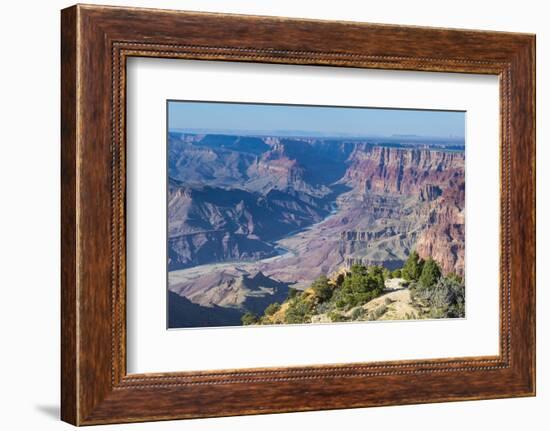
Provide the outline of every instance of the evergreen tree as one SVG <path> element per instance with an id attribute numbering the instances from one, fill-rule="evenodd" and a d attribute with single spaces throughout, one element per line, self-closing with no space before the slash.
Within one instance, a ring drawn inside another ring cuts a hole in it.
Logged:
<path id="1" fill-rule="evenodd" d="M 421 275 L 418 279 L 419 284 L 422 286 L 427 287 L 435 285 L 441 276 L 441 270 L 438 264 L 433 258 L 429 257 L 425 262 L 423 266 Z"/>
<path id="2" fill-rule="evenodd" d="M 383 268 L 379 266 L 372 266 L 368 268 L 361 265 L 352 265 L 350 274 L 346 276 L 342 285 L 334 294 L 333 302 L 340 308 L 348 309 L 355 306 L 363 304 L 373 299 L 381 294 L 384 289 L 384 283 Z"/>
<path id="3" fill-rule="evenodd" d="M 447 274 L 445 278 L 451 281 L 453 281 L 460 284 L 461 283 L 463 283 L 463 278 L 457 274 L 453 272 L 448 274 Z"/>
<path id="4" fill-rule="evenodd" d="M 392 277 L 395 278 L 401 278 L 402 276 L 402 270 L 400 269 L 395 269 L 391 274 Z"/>
<path id="5" fill-rule="evenodd" d="M 333 291 L 332 287 L 330 286 L 328 278 L 324 275 L 322 275 L 313 282 L 311 286 L 314 292 L 316 297 L 318 298 L 321 303 L 328 300 L 332 297 Z"/>
<path id="6" fill-rule="evenodd" d="M 295 323 L 310 323 L 311 313 L 312 315 L 314 311 L 314 307 L 311 301 L 302 299 L 298 297 L 291 300 L 285 314 L 285 319 L 286 323 L 294 324 Z"/>
<path id="7" fill-rule="evenodd" d="M 381 266 L 371 266 L 368 270 L 368 276 L 374 281 L 371 281 L 371 289 L 368 290 L 373 290 L 379 288 L 383 290 L 385 287 L 386 271 L 389 273 L 390 272 Z"/>
<path id="8" fill-rule="evenodd" d="M 335 282 L 336 286 L 337 287 L 341 287 L 345 279 L 346 275 L 342 273 L 340 273 L 336 278 Z"/>
<path id="9" fill-rule="evenodd" d="M 417 281 L 421 275 L 424 265 L 424 261 L 421 259 L 416 251 L 413 251 L 409 256 L 402 270 L 402 276 L 408 281 Z"/>

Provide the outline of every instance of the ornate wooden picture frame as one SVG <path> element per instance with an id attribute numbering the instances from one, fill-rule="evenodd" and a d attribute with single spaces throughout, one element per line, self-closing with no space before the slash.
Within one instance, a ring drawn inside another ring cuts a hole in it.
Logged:
<path id="1" fill-rule="evenodd" d="M 340 22 L 78 5 L 62 11 L 61 45 L 62 197 L 62 382 L 61 417 L 66 422 L 81 425 L 391 405 L 526 396 L 535 395 L 535 39 L 534 35 Z M 498 356 L 446 358 L 438 359 L 217 371 L 128 374 L 126 370 L 126 234 L 125 230 L 126 166 L 126 59 L 137 56 L 164 58 L 311 65 L 325 65 L 357 68 L 490 74 L 500 77 L 500 145 L 501 161 L 500 228 L 500 352 Z"/>

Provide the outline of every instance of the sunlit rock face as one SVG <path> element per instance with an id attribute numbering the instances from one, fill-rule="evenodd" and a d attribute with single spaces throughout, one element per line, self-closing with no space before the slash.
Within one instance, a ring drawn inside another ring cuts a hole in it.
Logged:
<path id="1" fill-rule="evenodd" d="M 417 241 L 414 246 L 422 257 L 431 256 L 440 263 L 445 273 L 455 272 L 463 276 L 464 270 L 464 207 L 465 203 L 464 152 L 437 151 L 426 149 L 404 149 L 375 147 L 367 150 L 359 150 L 351 156 L 352 161 L 344 180 L 360 189 L 366 200 L 372 200 L 373 196 L 396 195 L 403 197 L 417 196 L 419 203 L 403 211 L 412 210 L 416 216 L 415 226 L 410 228 L 418 233 L 415 237 Z M 386 208 L 386 216 L 390 217 Z"/>

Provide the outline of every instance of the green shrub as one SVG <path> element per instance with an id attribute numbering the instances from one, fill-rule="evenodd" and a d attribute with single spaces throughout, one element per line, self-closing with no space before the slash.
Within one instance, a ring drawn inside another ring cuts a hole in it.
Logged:
<path id="1" fill-rule="evenodd" d="M 253 325 L 258 323 L 258 316 L 253 313 L 249 312 L 247 312 L 241 317 L 241 321 L 243 325 Z"/>
<path id="2" fill-rule="evenodd" d="M 427 317 L 434 318 L 456 318 L 465 316 L 465 284 L 455 277 L 441 277 L 433 286 L 424 286 L 419 283 L 411 292 L 414 300 L 423 302 L 430 309 L 427 313 Z"/>
<path id="3" fill-rule="evenodd" d="M 402 270 L 400 269 L 394 269 L 396 270 L 392 271 L 391 276 L 394 278 L 401 278 L 402 276 Z"/>
<path id="4" fill-rule="evenodd" d="M 343 283 L 346 276 L 345 274 L 341 273 L 339 274 L 338 274 L 335 280 L 335 283 L 336 287 L 341 287 L 341 286 Z"/>
<path id="5" fill-rule="evenodd" d="M 274 303 L 269 304 L 264 311 L 264 314 L 267 316 L 271 316 L 280 310 L 281 306 L 278 302 L 274 302 Z"/>
<path id="6" fill-rule="evenodd" d="M 406 280 L 411 281 L 417 281 L 422 273 L 424 262 L 419 256 L 417 252 L 413 251 L 408 257 L 402 270 L 402 275 Z"/>
<path id="7" fill-rule="evenodd" d="M 324 275 L 322 275 L 313 282 L 311 286 L 317 299 L 321 302 L 328 301 L 332 296 L 333 292 L 333 288 L 330 286 L 328 278 Z"/>
<path id="8" fill-rule="evenodd" d="M 381 305 L 371 312 L 369 316 L 369 320 L 377 320 L 381 317 L 386 313 L 388 309 L 386 305 Z"/>
<path id="9" fill-rule="evenodd" d="M 433 258 L 429 257 L 425 262 L 423 266 L 421 275 L 418 279 L 418 283 L 420 286 L 427 287 L 435 285 L 441 276 L 441 270 L 438 264 Z"/>
<path id="10" fill-rule="evenodd" d="M 388 310 L 387 306 L 386 305 L 382 305 L 375 310 L 375 314 L 377 319 L 383 316 Z"/>
<path id="11" fill-rule="evenodd" d="M 331 321 L 332 322 L 344 322 L 349 320 L 347 317 L 337 312 L 333 311 L 329 313 L 328 312 L 328 317 Z"/>
<path id="12" fill-rule="evenodd" d="M 387 278 L 385 275 L 390 272 L 385 268 L 381 266 L 370 266 L 367 271 L 368 275 L 372 278 L 376 280 L 382 285 L 384 284 L 384 280 Z"/>
<path id="13" fill-rule="evenodd" d="M 351 320 L 356 320 L 360 319 L 363 315 L 364 313 L 364 309 L 360 307 L 356 308 L 355 308 L 351 314 Z"/>
<path id="14" fill-rule="evenodd" d="M 285 321 L 290 324 L 297 323 L 306 323 L 310 322 L 312 314 L 314 310 L 313 304 L 308 300 L 296 297 L 291 301 L 285 313 Z"/>
<path id="15" fill-rule="evenodd" d="M 320 303 L 315 306 L 315 313 L 317 314 L 321 314 L 326 313 L 334 309 L 335 308 L 335 304 L 331 301 L 327 301 L 327 302 Z"/>
<path id="16" fill-rule="evenodd" d="M 447 279 L 452 280 L 458 283 L 463 283 L 463 278 L 457 274 L 455 273 L 448 273 L 446 277 Z"/>
<path id="17" fill-rule="evenodd" d="M 345 278 L 341 287 L 335 290 L 332 300 L 337 308 L 349 309 L 362 304 L 366 303 L 380 295 L 384 289 L 384 283 L 383 268 L 379 266 L 374 266 L 367 268 L 361 265 L 353 265 L 350 272 Z"/>

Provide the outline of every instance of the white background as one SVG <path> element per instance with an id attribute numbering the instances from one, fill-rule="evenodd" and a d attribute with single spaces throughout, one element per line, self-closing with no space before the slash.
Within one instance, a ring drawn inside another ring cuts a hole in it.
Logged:
<path id="1" fill-rule="evenodd" d="M 0 19 L 2 38 L 1 96 L 0 159 L 1 208 L 0 217 L 0 284 L 3 294 L 0 309 L 2 343 L 0 392 L 2 411 L 0 427 L 11 430 L 27 429 L 58 430 L 71 428 L 57 420 L 59 405 L 59 39 L 59 9 L 71 3 L 63 1 L 4 2 Z M 254 430 L 305 429 L 330 430 L 346 428 L 359 429 L 455 430 L 476 429 L 516 430 L 520 429 L 545 430 L 550 422 L 549 324 L 550 296 L 544 290 L 549 283 L 550 229 L 542 221 L 550 218 L 550 171 L 542 168 L 550 163 L 550 151 L 547 146 L 550 130 L 546 119 L 550 117 L 549 68 L 550 37 L 549 16 L 542 1 L 463 1 L 457 2 L 425 1 L 363 2 L 349 0 L 331 1 L 265 0 L 248 1 L 226 0 L 168 1 L 139 0 L 110 2 L 105 0 L 101 3 L 126 5 L 331 19 L 342 19 L 387 23 L 532 32 L 537 32 L 537 61 L 538 215 L 538 306 L 538 397 L 532 398 L 304 413 L 100 427 L 95 429 L 176 430 Z"/>
<path id="2" fill-rule="evenodd" d="M 340 363 L 473 356 L 498 355 L 499 299 L 499 229 L 496 221 L 499 217 L 499 82 L 497 76 L 395 71 L 364 70 L 360 69 L 195 61 L 141 58 L 128 62 L 128 136 L 127 149 L 128 189 L 128 263 L 128 373 Z M 466 114 L 466 319 L 315 325 L 292 325 L 166 330 L 166 296 L 164 291 L 166 276 L 166 99 L 214 100 L 282 103 L 464 110 Z M 350 340 L 369 340 L 361 344 Z"/>

